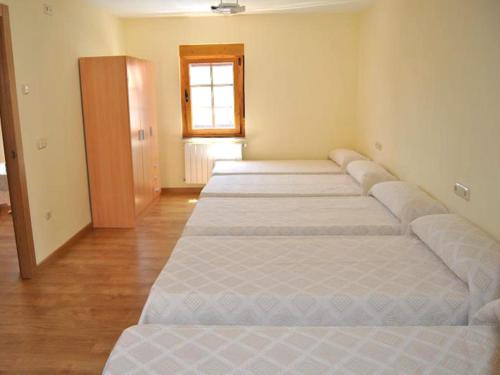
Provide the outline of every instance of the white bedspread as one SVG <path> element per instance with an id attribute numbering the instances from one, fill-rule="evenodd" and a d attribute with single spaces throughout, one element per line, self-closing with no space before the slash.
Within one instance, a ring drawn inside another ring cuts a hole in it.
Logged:
<path id="1" fill-rule="evenodd" d="M 382 325 L 467 325 L 468 293 L 466 285 L 429 249 L 414 236 L 292 237 L 185 237 L 180 239 L 171 258 L 153 286 L 141 317 L 140 323 L 229 325 L 320 326 Z"/>
<path id="2" fill-rule="evenodd" d="M 287 197 L 300 196 L 359 196 L 363 192 L 360 186 L 350 175 L 337 175 L 218 175 L 211 178 L 201 193 L 202 197 Z"/>
<path id="3" fill-rule="evenodd" d="M 342 171 L 339 165 L 330 160 L 261 160 L 259 161 L 245 160 L 243 161 L 217 161 L 212 171 L 212 175 L 251 174 L 341 174 Z"/>
<path id="4" fill-rule="evenodd" d="M 436 374 L 489 375 L 498 374 L 498 354 L 500 350 L 500 334 L 495 327 L 342 327 L 331 328 L 277 327 L 171 327 L 152 325 L 131 327 L 122 334 L 109 357 L 103 373 L 107 375 L 142 374 L 293 374 Z"/>
<path id="5" fill-rule="evenodd" d="M 7 177 L 6 164 L 4 163 L 0 163 L 0 205 L 9 205 L 10 207 L 10 199 L 8 189 L 8 182 Z"/>
<path id="6" fill-rule="evenodd" d="M 184 235 L 334 235 L 349 234 L 366 235 L 373 234 L 381 235 L 400 234 L 405 230 L 397 218 L 390 213 L 386 208 L 373 197 L 304 197 L 300 198 L 204 198 L 200 199 L 185 227 Z"/>
<path id="7" fill-rule="evenodd" d="M 7 178 L 6 167 L 5 163 L 0 163 L 0 191 L 8 191 L 8 185 Z"/>

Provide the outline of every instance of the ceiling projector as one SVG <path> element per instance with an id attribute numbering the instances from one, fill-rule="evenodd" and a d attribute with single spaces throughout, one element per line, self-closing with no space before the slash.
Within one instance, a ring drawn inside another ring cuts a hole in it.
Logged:
<path id="1" fill-rule="evenodd" d="M 211 6 L 211 8 L 212 12 L 220 14 L 234 14 L 241 13 L 245 11 L 245 6 L 241 6 L 238 1 L 232 3 L 230 2 L 224 2 L 221 0 L 219 4 Z"/>

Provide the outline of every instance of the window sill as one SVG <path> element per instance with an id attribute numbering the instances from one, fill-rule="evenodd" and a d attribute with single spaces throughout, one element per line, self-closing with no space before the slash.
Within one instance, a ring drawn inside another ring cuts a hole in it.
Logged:
<path id="1" fill-rule="evenodd" d="M 242 137 L 184 137 L 183 140 L 184 143 L 195 144 L 205 144 L 222 143 L 245 144 L 247 143 L 246 138 Z"/>

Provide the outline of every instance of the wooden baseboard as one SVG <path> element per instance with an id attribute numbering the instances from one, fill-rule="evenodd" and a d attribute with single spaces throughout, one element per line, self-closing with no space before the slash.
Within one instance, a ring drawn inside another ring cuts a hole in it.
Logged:
<path id="1" fill-rule="evenodd" d="M 200 194 L 200 193 L 203 188 L 204 187 L 180 187 L 178 188 L 162 188 L 162 195 L 169 195 L 196 194 Z"/>
<path id="2" fill-rule="evenodd" d="M 54 251 L 47 257 L 37 265 L 37 268 L 48 265 L 49 264 L 65 255 L 68 251 L 70 247 L 76 243 L 83 237 L 89 233 L 93 230 L 93 226 L 92 222 L 85 226 L 70 238 L 62 245 Z"/>

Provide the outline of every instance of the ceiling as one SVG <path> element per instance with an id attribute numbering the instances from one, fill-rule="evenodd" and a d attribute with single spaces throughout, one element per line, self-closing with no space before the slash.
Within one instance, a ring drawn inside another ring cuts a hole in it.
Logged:
<path id="1" fill-rule="evenodd" d="M 162 16 L 197 15 L 211 15 L 210 6 L 219 3 L 220 0 L 89 0 L 92 2 L 107 9 L 113 14 L 123 17 Z M 356 9 L 361 8 L 372 0 L 240 0 L 240 4 L 246 6 L 246 13 L 264 13 L 329 11 L 333 10 Z M 226 0 L 227 3 L 236 0 Z"/>

